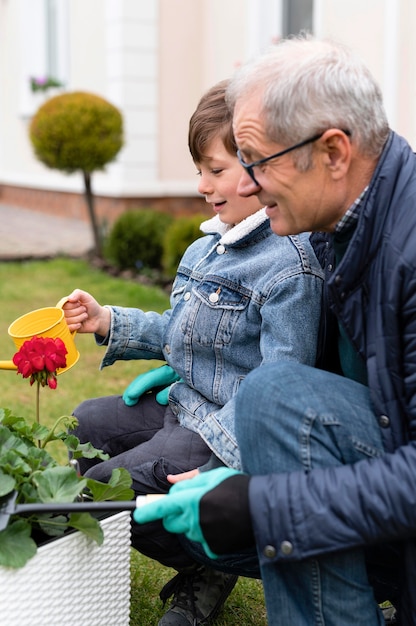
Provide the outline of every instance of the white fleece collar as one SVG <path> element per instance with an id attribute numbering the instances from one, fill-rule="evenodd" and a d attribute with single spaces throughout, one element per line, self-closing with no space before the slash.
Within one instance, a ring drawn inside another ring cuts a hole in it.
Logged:
<path id="1" fill-rule="evenodd" d="M 251 215 L 250 215 L 235 226 L 231 227 L 221 221 L 218 215 L 216 215 L 212 218 L 203 222 L 200 226 L 200 230 L 205 234 L 210 234 L 217 233 L 221 235 L 220 241 L 219 242 L 223 244 L 231 244 L 240 240 L 251 232 L 268 219 L 268 217 L 265 212 L 265 208 L 263 208 Z"/>

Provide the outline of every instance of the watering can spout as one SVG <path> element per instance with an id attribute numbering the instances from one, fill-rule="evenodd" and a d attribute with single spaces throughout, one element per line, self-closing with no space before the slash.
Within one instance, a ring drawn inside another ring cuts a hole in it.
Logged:
<path id="1" fill-rule="evenodd" d="M 68 298 L 62 298 L 55 307 L 51 307 L 39 309 L 26 314 L 17 319 L 9 326 L 8 333 L 14 342 L 17 350 L 19 350 L 23 343 L 34 336 L 49 337 L 53 338 L 60 337 L 63 341 L 67 349 L 67 364 L 65 368 L 58 369 L 57 374 L 61 373 L 67 370 L 75 364 L 79 358 L 79 353 L 75 345 L 74 339 L 76 332 L 70 332 L 68 327 L 64 318 L 63 306 Z M 0 370 L 7 370 L 18 371 L 12 360 L 0 360 Z"/>
<path id="2" fill-rule="evenodd" d="M 12 370 L 16 371 L 17 369 L 16 365 L 10 360 L 0 360 L 0 370 Z"/>

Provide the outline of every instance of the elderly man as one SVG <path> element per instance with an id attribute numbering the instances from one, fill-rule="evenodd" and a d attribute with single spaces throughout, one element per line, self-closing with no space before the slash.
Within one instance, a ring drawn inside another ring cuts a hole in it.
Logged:
<path id="1" fill-rule="evenodd" d="M 416 625 L 416 487 L 416 158 L 407 142 L 389 129 L 379 87 L 362 62 L 343 46 L 304 37 L 282 41 L 273 50 L 239 70 L 229 87 L 229 100 L 234 112 L 234 130 L 243 172 L 238 189 L 242 196 L 257 195 L 270 217 L 273 230 L 281 236 L 309 230 L 326 273 L 325 301 L 321 327 L 321 350 L 317 369 L 289 362 L 262 366 L 248 375 L 240 387 L 237 406 L 238 438 L 245 475 L 222 467 L 174 485 L 165 501 L 137 510 L 136 520 L 153 515 L 163 518 L 166 527 L 202 544 L 210 557 L 249 548 L 255 539 L 264 586 L 269 623 L 287 625 L 375 626 L 385 623 L 378 603 L 388 600 L 396 607 L 398 624 Z"/>

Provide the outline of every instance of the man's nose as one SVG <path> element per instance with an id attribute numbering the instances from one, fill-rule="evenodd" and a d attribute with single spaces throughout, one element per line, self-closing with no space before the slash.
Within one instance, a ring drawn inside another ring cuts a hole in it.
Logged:
<path id="1" fill-rule="evenodd" d="M 243 168 L 237 187 L 237 194 L 243 197 L 248 197 L 257 194 L 261 188 L 259 184 L 256 184 L 247 172 Z"/>

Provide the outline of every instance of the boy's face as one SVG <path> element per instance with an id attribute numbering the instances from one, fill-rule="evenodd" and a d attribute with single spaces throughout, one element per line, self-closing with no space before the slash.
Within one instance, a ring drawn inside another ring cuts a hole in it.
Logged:
<path id="1" fill-rule="evenodd" d="M 231 155 L 226 149 L 221 139 L 217 137 L 209 143 L 206 150 L 207 156 L 201 163 L 196 163 L 200 180 L 198 186 L 198 190 L 212 206 L 222 222 L 231 225 L 235 225 L 260 209 L 261 205 L 255 196 L 244 198 L 237 194 L 237 188 L 242 172 L 242 168 L 236 156 Z"/>

